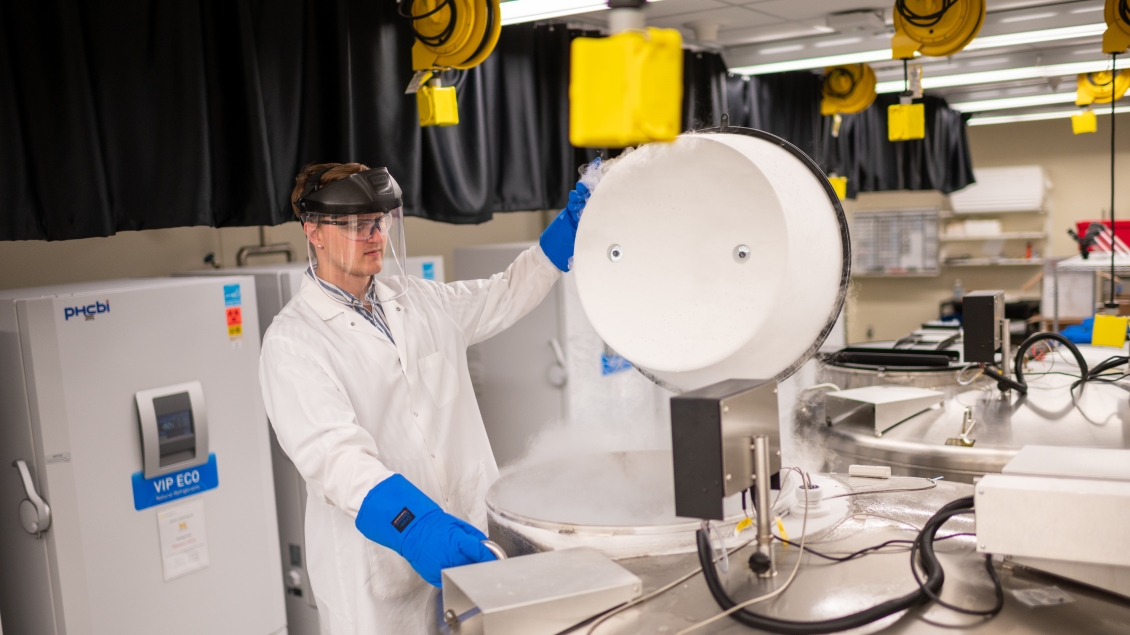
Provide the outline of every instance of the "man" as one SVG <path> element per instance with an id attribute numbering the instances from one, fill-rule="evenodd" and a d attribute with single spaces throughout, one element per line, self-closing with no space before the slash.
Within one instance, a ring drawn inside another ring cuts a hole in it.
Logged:
<path id="1" fill-rule="evenodd" d="M 306 537 L 309 574 L 324 633 L 332 635 L 411 635 L 425 632 L 426 606 L 443 568 L 494 559 L 482 543 L 486 524 L 484 493 L 499 475 L 474 396 L 467 367 L 466 347 L 503 331 L 535 307 L 569 266 L 579 215 L 589 195 L 583 184 L 570 195 L 570 203 L 544 232 L 538 245 L 520 255 L 506 271 L 487 280 L 442 284 L 405 276 L 401 190 L 387 170 L 354 163 L 311 165 L 298 175 L 291 201 L 308 238 L 311 264 L 300 291 L 273 321 L 263 340 L 260 375 L 267 412 L 281 445 L 307 483 Z"/>

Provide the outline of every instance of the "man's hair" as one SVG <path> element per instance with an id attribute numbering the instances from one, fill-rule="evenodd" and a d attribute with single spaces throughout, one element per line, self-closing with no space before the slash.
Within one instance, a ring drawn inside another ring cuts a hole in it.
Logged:
<path id="1" fill-rule="evenodd" d="M 316 163 L 307 165 L 296 177 L 295 184 L 291 197 L 292 208 L 296 216 L 301 220 L 301 213 L 296 203 L 305 190 L 308 180 L 313 174 L 325 168 L 329 168 L 321 175 L 319 187 L 323 187 L 331 183 L 363 171 L 370 170 L 368 166 L 358 163 Z"/>

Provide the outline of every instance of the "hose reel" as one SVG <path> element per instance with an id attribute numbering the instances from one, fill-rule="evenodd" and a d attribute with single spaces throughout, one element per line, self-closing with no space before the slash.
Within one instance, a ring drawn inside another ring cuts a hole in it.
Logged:
<path id="1" fill-rule="evenodd" d="M 1104 7 L 1104 18 L 1108 27 L 1103 36 L 1103 53 L 1108 54 L 1123 54 L 1130 45 L 1130 0 L 1107 0 Z"/>
<path id="2" fill-rule="evenodd" d="M 411 22 L 416 41 L 412 50 L 413 68 L 416 72 L 406 91 L 407 94 L 416 94 L 421 126 L 444 126 L 458 124 L 458 115 L 455 87 L 442 87 L 437 74 L 445 69 L 467 70 L 483 62 L 493 50 L 501 33 L 501 12 L 498 0 L 399 0 L 398 13 Z"/>
<path id="3" fill-rule="evenodd" d="M 1130 86 L 1130 70 L 1125 69 L 1115 73 L 1112 81 L 1112 71 L 1103 71 L 1081 74 L 1077 76 L 1077 92 L 1076 105 L 1083 106 L 1094 104 L 1109 104 L 1112 99 L 1116 100 L 1121 99 Z"/>
<path id="4" fill-rule="evenodd" d="M 892 59 L 909 59 L 918 54 L 937 57 L 947 57 L 963 50 L 978 33 L 984 22 L 986 9 L 985 0 L 895 0 L 894 17 L 895 34 L 892 39 Z"/>
<path id="5" fill-rule="evenodd" d="M 913 103 L 913 99 L 921 96 L 920 90 L 912 90 L 908 61 L 918 55 L 941 57 L 951 56 L 963 50 L 978 34 L 984 22 L 986 10 L 985 0 L 895 0 L 893 13 L 895 33 L 892 39 L 892 59 L 903 60 L 906 89 L 900 96 L 900 103 L 888 106 L 888 140 L 903 141 L 925 138 L 925 107 L 923 103 Z M 920 82 L 922 68 L 916 65 L 914 75 Z"/>
<path id="6" fill-rule="evenodd" d="M 854 65 L 827 67 L 823 78 L 821 108 L 821 115 L 854 114 L 867 109 L 876 99 L 876 76 L 869 64 L 858 64 Z"/>

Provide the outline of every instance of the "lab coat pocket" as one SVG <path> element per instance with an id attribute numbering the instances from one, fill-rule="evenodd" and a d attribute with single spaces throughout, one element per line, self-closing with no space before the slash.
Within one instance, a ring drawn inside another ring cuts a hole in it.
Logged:
<path id="1" fill-rule="evenodd" d="M 366 544 L 371 572 L 371 582 L 373 593 L 378 599 L 392 599 L 408 594 L 420 585 L 426 583 L 403 557 L 391 550 L 374 543 Z"/>
<path id="2" fill-rule="evenodd" d="M 459 378 L 455 368 L 444 356 L 441 350 L 419 360 L 419 372 L 433 399 L 436 406 L 441 408 L 453 401 L 459 393 Z"/>

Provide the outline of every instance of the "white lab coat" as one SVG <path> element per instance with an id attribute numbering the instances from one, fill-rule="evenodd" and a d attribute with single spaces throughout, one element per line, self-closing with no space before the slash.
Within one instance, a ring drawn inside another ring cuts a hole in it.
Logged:
<path id="1" fill-rule="evenodd" d="M 425 632 L 425 607 L 433 590 L 399 554 L 365 538 L 354 526 L 356 514 L 370 488 L 394 473 L 400 473 L 448 512 L 486 531 L 485 492 L 499 475 L 472 388 L 465 349 L 504 330 L 538 305 L 559 277 L 559 272 L 537 246 L 521 254 L 504 272 L 484 280 L 444 284 L 412 278 L 405 294 L 382 305 L 396 345 L 353 309 L 328 298 L 313 281 L 306 280 L 297 296 L 278 314 L 264 337 L 259 371 L 266 409 L 281 446 L 307 482 L 306 520 L 307 568 L 325 635 L 412 635 Z M 379 297 L 387 297 L 389 291 L 377 279 Z"/>

